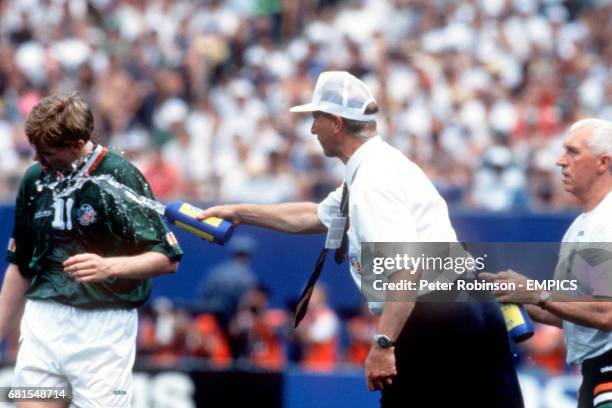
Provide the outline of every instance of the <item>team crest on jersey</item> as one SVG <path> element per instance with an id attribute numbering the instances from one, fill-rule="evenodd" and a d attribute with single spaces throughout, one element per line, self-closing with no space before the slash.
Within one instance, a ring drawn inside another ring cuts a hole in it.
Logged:
<path id="1" fill-rule="evenodd" d="M 98 217 L 96 210 L 89 204 L 86 203 L 81 205 L 77 212 L 77 220 L 80 225 L 85 226 L 90 225 L 96 221 Z"/>

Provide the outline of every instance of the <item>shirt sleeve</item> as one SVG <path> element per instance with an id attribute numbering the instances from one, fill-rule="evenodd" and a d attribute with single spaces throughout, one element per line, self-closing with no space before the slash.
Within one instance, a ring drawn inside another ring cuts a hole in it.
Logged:
<path id="1" fill-rule="evenodd" d="M 158 213 L 153 210 L 125 200 L 127 201 L 114 204 L 125 207 L 113 212 L 116 226 L 120 229 L 129 243 L 133 254 L 137 254 L 151 251 L 161 253 L 172 259 L 179 260 L 184 254 L 178 242 Z M 124 171 L 121 182 L 139 195 L 149 198 L 154 199 L 151 189 L 143 175 L 134 167 L 130 165 L 128 171 Z"/>
<path id="2" fill-rule="evenodd" d="M 28 266 L 32 253 L 33 246 L 29 232 L 31 230 L 31 217 L 28 213 L 27 202 L 27 190 L 26 185 L 29 178 L 29 172 L 27 172 L 21 182 L 18 192 L 15 205 L 15 213 L 13 230 L 8 244 L 6 260 L 10 263 L 17 265 L 21 274 L 25 278 L 29 279 L 33 276 Z"/>
<path id="3" fill-rule="evenodd" d="M 581 259 L 575 261 L 582 263 L 582 267 L 587 269 L 588 283 L 591 288 L 593 296 L 612 298 L 612 277 L 610 273 L 612 266 L 612 244 L 609 242 L 600 242 L 602 243 L 591 244 L 589 248 L 580 252 L 576 257 Z"/>
<path id="4" fill-rule="evenodd" d="M 332 218 L 340 215 L 339 210 L 342 196 L 343 184 L 334 191 L 329 194 L 319 205 L 317 210 L 318 216 L 320 220 L 325 226 L 329 228 Z"/>
<path id="5" fill-rule="evenodd" d="M 575 276 L 584 276 L 592 295 L 599 297 L 612 298 L 612 274 L 609 273 L 612 269 L 612 223 L 608 218 L 600 222 L 594 235 L 598 241 L 576 245 L 580 248 L 574 257 L 572 266 L 572 274 Z M 579 274 L 582 270 L 582 275 Z M 573 270 L 575 267 L 577 271 Z"/>

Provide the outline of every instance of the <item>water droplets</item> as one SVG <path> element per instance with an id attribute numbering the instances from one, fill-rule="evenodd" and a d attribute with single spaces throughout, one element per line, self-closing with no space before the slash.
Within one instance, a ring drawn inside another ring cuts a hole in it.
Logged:
<path id="1" fill-rule="evenodd" d="M 129 187 L 121 183 L 111 175 L 105 173 L 105 175 L 78 177 L 66 177 L 50 182 L 45 182 L 41 180 L 36 180 L 36 191 L 41 192 L 45 189 L 50 189 L 53 193 L 53 199 L 56 200 L 62 198 L 68 197 L 77 191 L 81 189 L 88 183 L 92 183 L 100 187 L 101 195 L 110 195 L 115 201 L 120 210 L 127 214 L 130 210 L 126 203 L 127 200 L 140 206 L 154 211 L 163 216 L 165 210 L 165 206 L 159 202 L 139 194 Z M 106 199 L 102 204 L 106 205 Z M 146 188 L 145 191 L 150 191 Z"/>
<path id="2" fill-rule="evenodd" d="M 127 188 L 124 193 L 127 198 L 133 202 L 153 210 L 162 215 L 164 215 L 165 207 L 162 203 L 137 194 L 131 190 L 132 189 Z"/>

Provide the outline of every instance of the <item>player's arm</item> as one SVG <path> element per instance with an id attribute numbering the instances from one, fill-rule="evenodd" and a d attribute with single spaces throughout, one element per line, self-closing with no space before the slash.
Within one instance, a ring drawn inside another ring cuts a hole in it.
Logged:
<path id="1" fill-rule="evenodd" d="M 74 279 L 79 283 L 83 283 L 99 281 L 109 278 L 144 279 L 167 274 L 173 273 L 177 271 L 179 262 L 159 252 L 151 251 L 139 255 L 114 257 L 102 257 L 98 255 L 90 253 L 80 254 L 68 258 L 64 263 L 64 270 Z"/>
<path id="2" fill-rule="evenodd" d="M 6 268 L 0 293 L 0 342 L 7 335 L 15 319 L 21 315 L 25 302 L 25 295 L 31 283 L 31 271 L 27 270 L 33 251 L 33 244 L 30 234 L 32 229 L 31 222 L 33 218 L 26 203 L 31 195 L 28 186 L 32 186 L 40 171 L 40 165 L 33 165 L 26 172 L 20 183 L 16 199 L 13 229 L 7 250 L 8 267 Z"/>
<path id="3" fill-rule="evenodd" d="M 317 233 L 324 232 L 326 228 L 317 215 L 318 204 L 309 202 L 301 202 L 299 203 L 287 203 L 270 205 L 248 204 L 236 204 L 224 205 L 212 207 L 206 210 L 200 215 L 199 220 L 213 216 L 225 219 L 235 224 L 244 224 L 271 229 L 287 233 L 300 234 Z"/>
<path id="4" fill-rule="evenodd" d="M 17 265 L 10 263 L 6 270 L 0 292 L 0 342 L 4 339 L 16 316 L 19 315 L 25 302 L 25 294 L 30 285 L 30 280 L 23 277 L 19 271 L 19 267 Z"/>

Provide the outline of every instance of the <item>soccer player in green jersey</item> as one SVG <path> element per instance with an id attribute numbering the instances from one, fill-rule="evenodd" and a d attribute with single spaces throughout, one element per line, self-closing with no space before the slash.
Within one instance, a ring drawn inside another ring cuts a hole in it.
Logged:
<path id="1" fill-rule="evenodd" d="M 18 387 L 70 387 L 73 405 L 81 407 L 129 407 L 132 399 L 132 368 L 135 356 L 137 325 L 136 308 L 146 301 L 151 291 L 150 277 L 176 272 L 182 253 L 181 248 L 158 214 L 122 198 L 128 188 L 136 194 L 152 198 L 150 187 L 139 171 L 122 157 L 91 140 L 94 124 L 93 115 L 84 101 L 75 93 L 47 97 L 35 106 L 26 119 L 26 134 L 35 151 L 36 163 L 27 170 L 21 183 L 16 201 L 14 230 L 8 248 L 8 265 L 0 294 L 0 342 L 6 335 L 11 322 L 25 304 L 13 386 Z M 66 402 L 28 402 L 28 407 L 63 407 Z M 120 188 L 109 189 L 108 184 L 96 182 L 103 179 Z"/>

